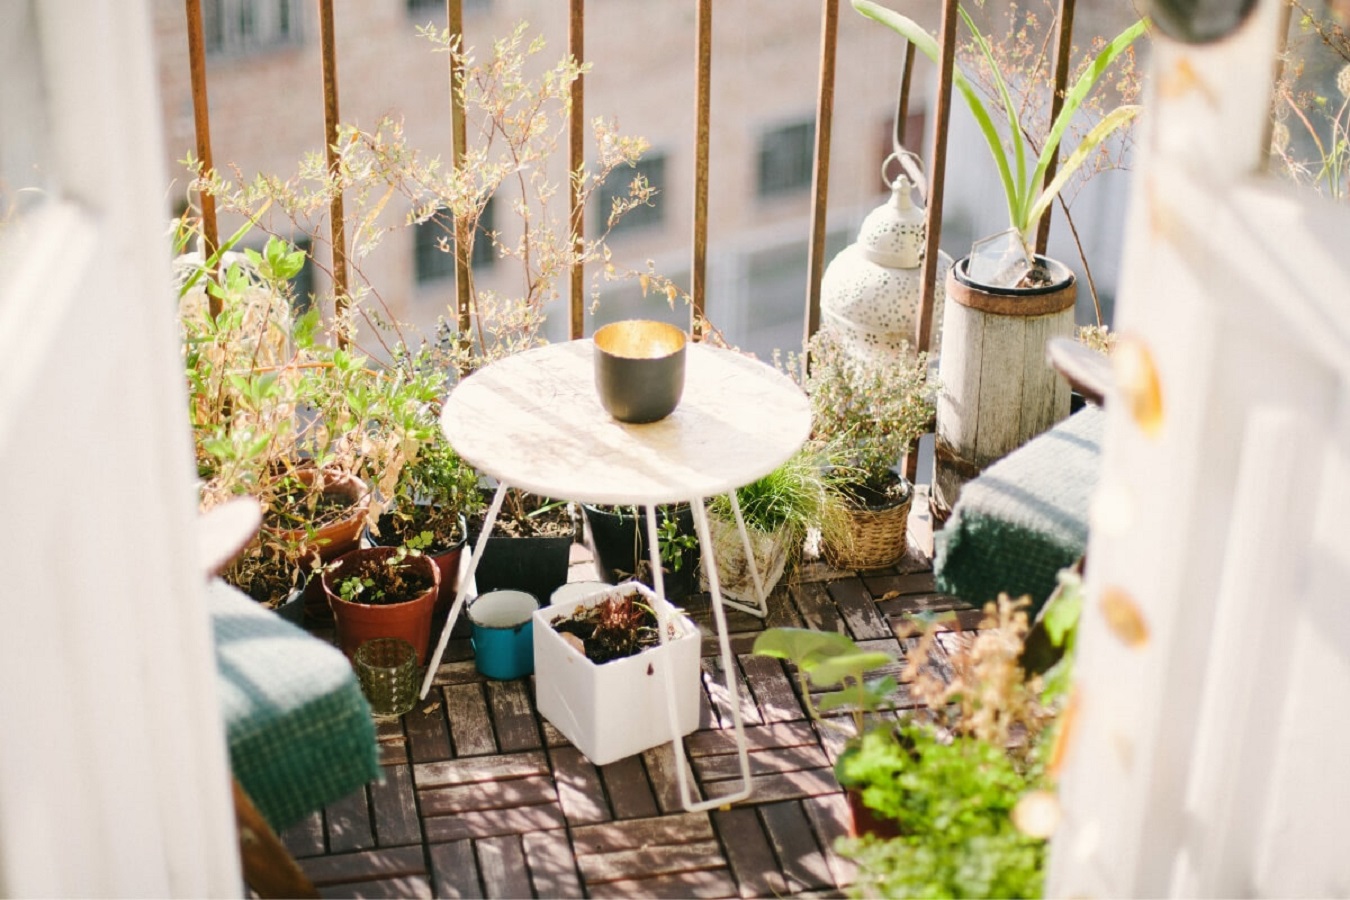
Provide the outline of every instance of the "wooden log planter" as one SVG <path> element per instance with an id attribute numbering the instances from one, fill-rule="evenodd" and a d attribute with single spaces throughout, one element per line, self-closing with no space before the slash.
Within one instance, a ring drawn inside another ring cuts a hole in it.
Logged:
<path id="1" fill-rule="evenodd" d="M 1076 280 L 1071 270 L 1057 261 L 1036 257 L 1050 273 L 1050 285 L 1027 288 L 992 288 L 973 282 L 965 275 L 968 259 L 961 259 L 948 273 L 944 310 L 943 349 L 940 360 L 933 507 L 938 520 L 945 520 L 963 485 L 990 465 L 1069 414 L 1071 388 L 1047 363 L 1046 344 L 1053 337 L 1073 335 Z"/>

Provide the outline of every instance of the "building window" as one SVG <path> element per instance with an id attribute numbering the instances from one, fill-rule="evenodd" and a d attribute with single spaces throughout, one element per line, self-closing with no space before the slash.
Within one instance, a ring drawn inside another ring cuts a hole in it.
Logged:
<path id="1" fill-rule="evenodd" d="M 420 19 L 430 16 L 444 21 L 446 7 L 446 0 L 406 0 L 406 8 L 409 16 Z M 464 12 L 474 12 L 485 11 L 491 7 L 492 0 L 462 0 Z"/>
<path id="2" fill-rule="evenodd" d="M 455 276 L 455 257 L 452 246 L 448 245 L 442 250 L 442 238 L 452 243 L 454 230 L 452 218 L 444 211 L 440 211 L 424 222 L 414 226 L 414 261 L 416 282 L 421 284 Z M 496 257 L 494 245 L 489 235 L 495 228 L 495 198 L 489 200 L 480 216 L 478 232 L 475 238 L 470 263 L 476 269 L 487 268 L 494 264 Z"/>
<path id="3" fill-rule="evenodd" d="M 232 56 L 276 49 L 297 44 L 303 40 L 304 0 L 202 0 L 204 40 L 207 53 L 214 56 Z"/>
<path id="4" fill-rule="evenodd" d="M 613 171 L 600 188 L 596 216 L 597 233 L 604 233 L 615 200 L 627 198 L 633 180 L 640 176 L 645 178 L 649 186 L 655 191 L 655 195 L 649 202 L 629 209 L 616 223 L 612 233 L 618 234 L 659 225 L 664 221 L 664 210 L 660 203 L 660 196 L 665 186 L 665 169 L 666 157 L 664 153 L 649 153 L 631 169 L 622 167 Z"/>
<path id="5" fill-rule="evenodd" d="M 815 129 L 814 119 L 766 131 L 761 137 L 759 147 L 759 160 L 757 186 L 759 197 L 767 197 L 794 192 L 810 186 L 812 179 Z"/>

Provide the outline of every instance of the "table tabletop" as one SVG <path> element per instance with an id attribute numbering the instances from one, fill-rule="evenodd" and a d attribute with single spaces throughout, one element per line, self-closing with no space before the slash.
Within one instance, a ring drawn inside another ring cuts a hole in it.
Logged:
<path id="1" fill-rule="evenodd" d="M 467 462 L 501 482 L 547 497 L 596 504 L 667 504 L 723 494 L 763 477 L 792 456 L 810 434 L 809 400 L 791 379 L 769 366 L 732 351 L 691 343 L 687 348 L 685 389 L 679 406 L 669 417 L 651 424 L 626 424 L 613 419 L 602 407 L 594 385 L 593 341 L 585 339 L 547 345 L 497 361 L 464 379 L 448 396 L 440 422 L 449 442 Z"/>

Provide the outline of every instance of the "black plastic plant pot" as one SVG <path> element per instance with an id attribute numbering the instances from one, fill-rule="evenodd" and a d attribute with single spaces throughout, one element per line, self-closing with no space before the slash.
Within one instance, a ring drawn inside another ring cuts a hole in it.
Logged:
<path id="1" fill-rule="evenodd" d="M 613 585 L 633 578 L 651 587 L 652 582 L 646 536 L 645 510 L 640 507 L 600 507 L 583 505 L 583 511 L 587 521 L 596 567 L 602 580 Z M 667 598 L 673 601 L 682 600 L 697 591 L 699 550 L 696 544 L 680 550 L 680 564 L 677 572 L 669 561 L 664 564 L 663 581 Z M 688 504 L 658 509 L 657 518 L 658 526 L 667 514 L 675 518 L 678 536 L 695 536 L 692 511 Z"/>
<path id="2" fill-rule="evenodd" d="M 652 320 L 626 320 L 603 326 L 594 335 L 595 350 L 594 359 L 596 388 L 602 405 L 618 421 L 635 424 L 651 423 L 665 418 L 679 405 L 685 380 L 686 334 L 676 326 Z"/>
<path id="3" fill-rule="evenodd" d="M 573 536 L 531 536 L 525 537 L 497 536 L 491 535 L 475 573 L 476 586 L 479 595 L 495 590 L 515 590 L 528 592 L 545 604 L 556 589 L 567 582 Z M 474 533 L 470 541 L 477 541 Z"/>

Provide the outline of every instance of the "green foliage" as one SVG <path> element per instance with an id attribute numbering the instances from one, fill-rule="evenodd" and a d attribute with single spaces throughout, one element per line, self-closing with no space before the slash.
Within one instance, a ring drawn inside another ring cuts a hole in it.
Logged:
<path id="1" fill-rule="evenodd" d="M 829 727 L 835 727 L 821 713 L 842 709 L 847 710 L 853 718 L 852 736 L 864 734 L 866 716 L 888 707 L 898 684 L 892 676 L 868 680 L 868 672 L 894 664 L 896 660 L 888 654 L 863 650 L 846 634 L 791 627 L 768 628 L 757 637 L 752 649 L 754 654 L 786 660 L 795 666 L 805 707 L 813 719 Z M 818 688 L 837 689 L 813 701 L 811 685 Z"/>
<path id="2" fill-rule="evenodd" d="M 910 725 L 895 732 L 877 730 L 865 734 L 858 746 L 840 758 L 839 769 L 843 783 L 862 786 L 863 799 L 870 809 L 901 822 L 902 835 L 888 841 L 869 836 L 841 840 L 839 850 L 859 862 L 859 875 L 853 891 L 860 896 L 913 897 L 1039 897 L 1042 890 L 1046 841 L 1023 834 L 1013 823 L 1013 810 L 1036 780 L 1018 771 L 1003 749 L 978 738 L 959 736 L 944 742 L 931 729 Z"/>
<path id="3" fill-rule="evenodd" d="M 737 498 L 746 527 L 765 533 L 782 532 L 789 546 L 800 548 L 809 528 L 827 529 L 843 515 L 839 493 L 833 489 L 837 473 L 829 467 L 826 457 L 815 449 L 806 448 L 761 479 L 738 489 Z M 712 514 L 728 522 L 735 521 L 729 500 L 724 494 L 710 501 L 709 509 Z"/>
<path id="4" fill-rule="evenodd" d="M 972 37 L 978 56 L 991 72 L 996 94 L 987 104 L 970 77 L 958 67 L 953 68 L 953 85 L 965 101 L 986 142 L 1004 189 L 1010 225 L 1029 244 L 1041 218 L 1059 193 L 1095 150 L 1136 116 L 1140 107 L 1124 104 L 1105 114 L 1060 164 L 1049 184 L 1044 184 L 1046 172 L 1080 109 L 1113 63 L 1147 28 L 1142 18 L 1120 33 L 1100 50 L 1065 93 L 1063 107 L 1044 135 L 1028 136 L 1009 87 L 1009 79 L 987 37 L 978 28 L 964 7 L 959 7 L 961 17 Z M 933 61 L 938 62 L 940 49 L 934 37 L 912 19 L 870 0 L 852 0 L 855 10 L 899 33 Z M 1029 161 L 1034 158 L 1034 169 L 1028 174 Z"/>

